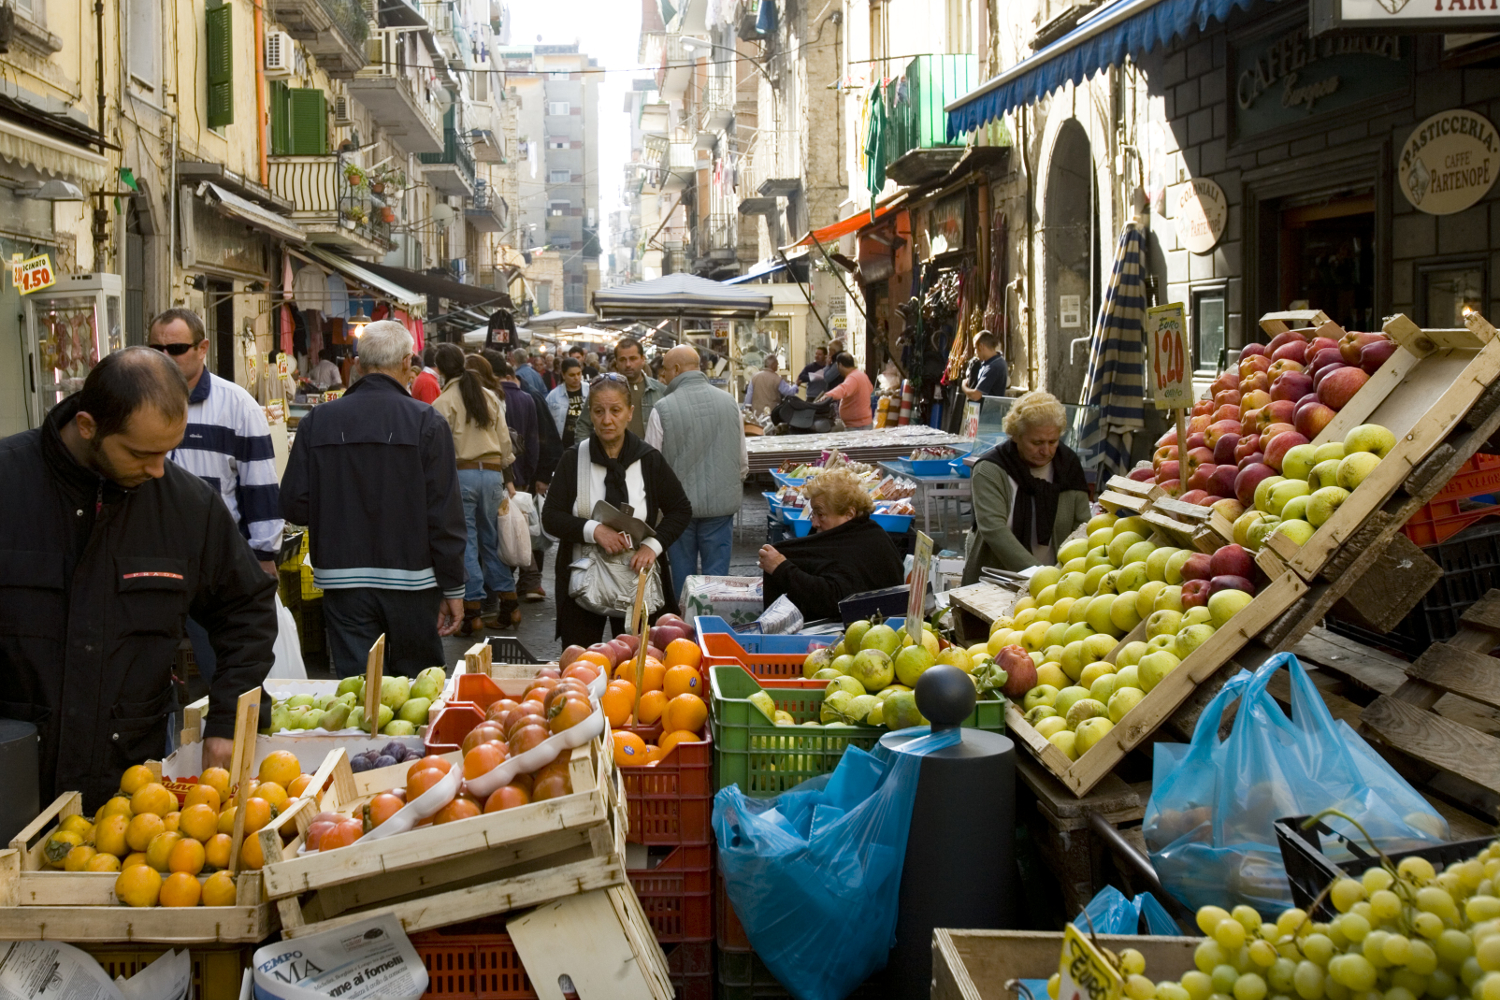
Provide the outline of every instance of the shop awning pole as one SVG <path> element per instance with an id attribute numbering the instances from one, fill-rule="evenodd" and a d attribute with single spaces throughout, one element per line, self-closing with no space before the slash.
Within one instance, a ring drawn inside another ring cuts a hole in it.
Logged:
<path id="1" fill-rule="evenodd" d="M 818 239 L 815 233 L 809 233 L 810 237 L 815 245 L 831 268 L 835 268 L 833 272 L 849 298 L 853 300 L 864 321 L 867 331 L 869 327 L 869 320 L 865 310 L 858 297 L 846 285 L 841 274 L 836 269 L 838 265 L 832 260 L 822 243 Z"/>
<path id="2" fill-rule="evenodd" d="M 795 282 L 806 300 L 810 309 L 824 331 L 827 339 L 832 339 L 831 332 L 819 313 L 812 298 L 801 281 Z M 790 264 L 783 250 L 778 247 L 777 252 L 790 272 Z"/>

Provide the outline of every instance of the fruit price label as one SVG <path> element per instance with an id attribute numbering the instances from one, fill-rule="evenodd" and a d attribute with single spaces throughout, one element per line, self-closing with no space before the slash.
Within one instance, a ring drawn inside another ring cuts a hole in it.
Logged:
<path id="1" fill-rule="evenodd" d="M 905 629 L 914 642 L 920 644 L 922 640 L 923 612 L 926 588 L 930 571 L 933 541 L 925 532 L 917 531 L 915 542 L 911 575 L 909 579 L 909 598 Z"/>
<path id="2" fill-rule="evenodd" d="M 1123 995 L 1123 979 L 1118 971 L 1075 925 L 1070 923 L 1065 926 L 1063 947 L 1059 968 L 1060 981 L 1057 1000 L 1120 1000 Z"/>
<path id="3" fill-rule="evenodd" d="M 1150 396 L 1158 409 L 1185 409 L 1191 407 L 1193 391 L 1191 376 L 1192 369 L 1183 304 L 1179 302 L 1148 308 L 1144 327 L 1150 358 L 1148 372 Z"/>
<path id="4" fill-rule="evenodd" d="M 20 294 L 25 295 L 52 286 L 55 282 L 55 275 L 49 255 L 45 254 L 25 260 L 13 267 L 14 282 L 19 288 Z"/>

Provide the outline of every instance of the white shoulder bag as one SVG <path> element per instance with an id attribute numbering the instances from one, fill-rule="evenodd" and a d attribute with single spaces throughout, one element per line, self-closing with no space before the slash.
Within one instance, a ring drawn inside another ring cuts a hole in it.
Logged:
<path id="1" fill-rule="evenodd" d="M 637 574 L 630 566 L 634 553 L 630 548 L 615 554 L 606 553 L 602 547 L 593 543 L 578 543 L 574 549 L 574 560 L 570 563 L 569 596 L 580 606 L 594 614 L 630 618 L 635 603 Z M 589 441 L 578 443 L 577 495 L 575 515 L 587 519 L 591 519 L 594 502 L 592 495 L 592 463 L 589 456 Z M 645 610 L 648 616 L 664 605 L 659 561 L 652 565 L 646 581 Z"/>

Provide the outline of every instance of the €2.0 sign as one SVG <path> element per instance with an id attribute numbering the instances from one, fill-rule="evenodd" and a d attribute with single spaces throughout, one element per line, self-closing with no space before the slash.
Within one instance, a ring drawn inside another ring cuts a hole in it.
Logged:
<path id="1" fill-rule="evenodd" d="M 1158 409 L 1183 409 L 1192 406 L 1191 360 L 1187 336 L 1184 308 L 1182 302 L 1149 308 L 1144 328 L 1147 338 L 1149 357 L 1148 371 L 1150 396 Z"/>
<path id="2" fill-rule="evenodd" d="M 1063 945 L 1059 966 L 1059 988 L 1057 1000 L 1123 1000 L 1123 977 L 1092 942 L 1082 934 L 1074 924 L 1065 925 Z"/>

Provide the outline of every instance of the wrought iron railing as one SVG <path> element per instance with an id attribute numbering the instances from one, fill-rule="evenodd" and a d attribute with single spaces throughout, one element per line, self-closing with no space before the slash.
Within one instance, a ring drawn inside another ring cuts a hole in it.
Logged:
<path id="1" fill-rule="evenodd" d="M 439 153 L 418 153 L 420 162 L 427 164 L 448 164 L 456 166 L 467 179 L 471 188 L 475 186 L 476 178 L 475 164 L 472 155 L 462 141 L 456 129 L 448 127 L 444 129 L 444 150 Z"/>

